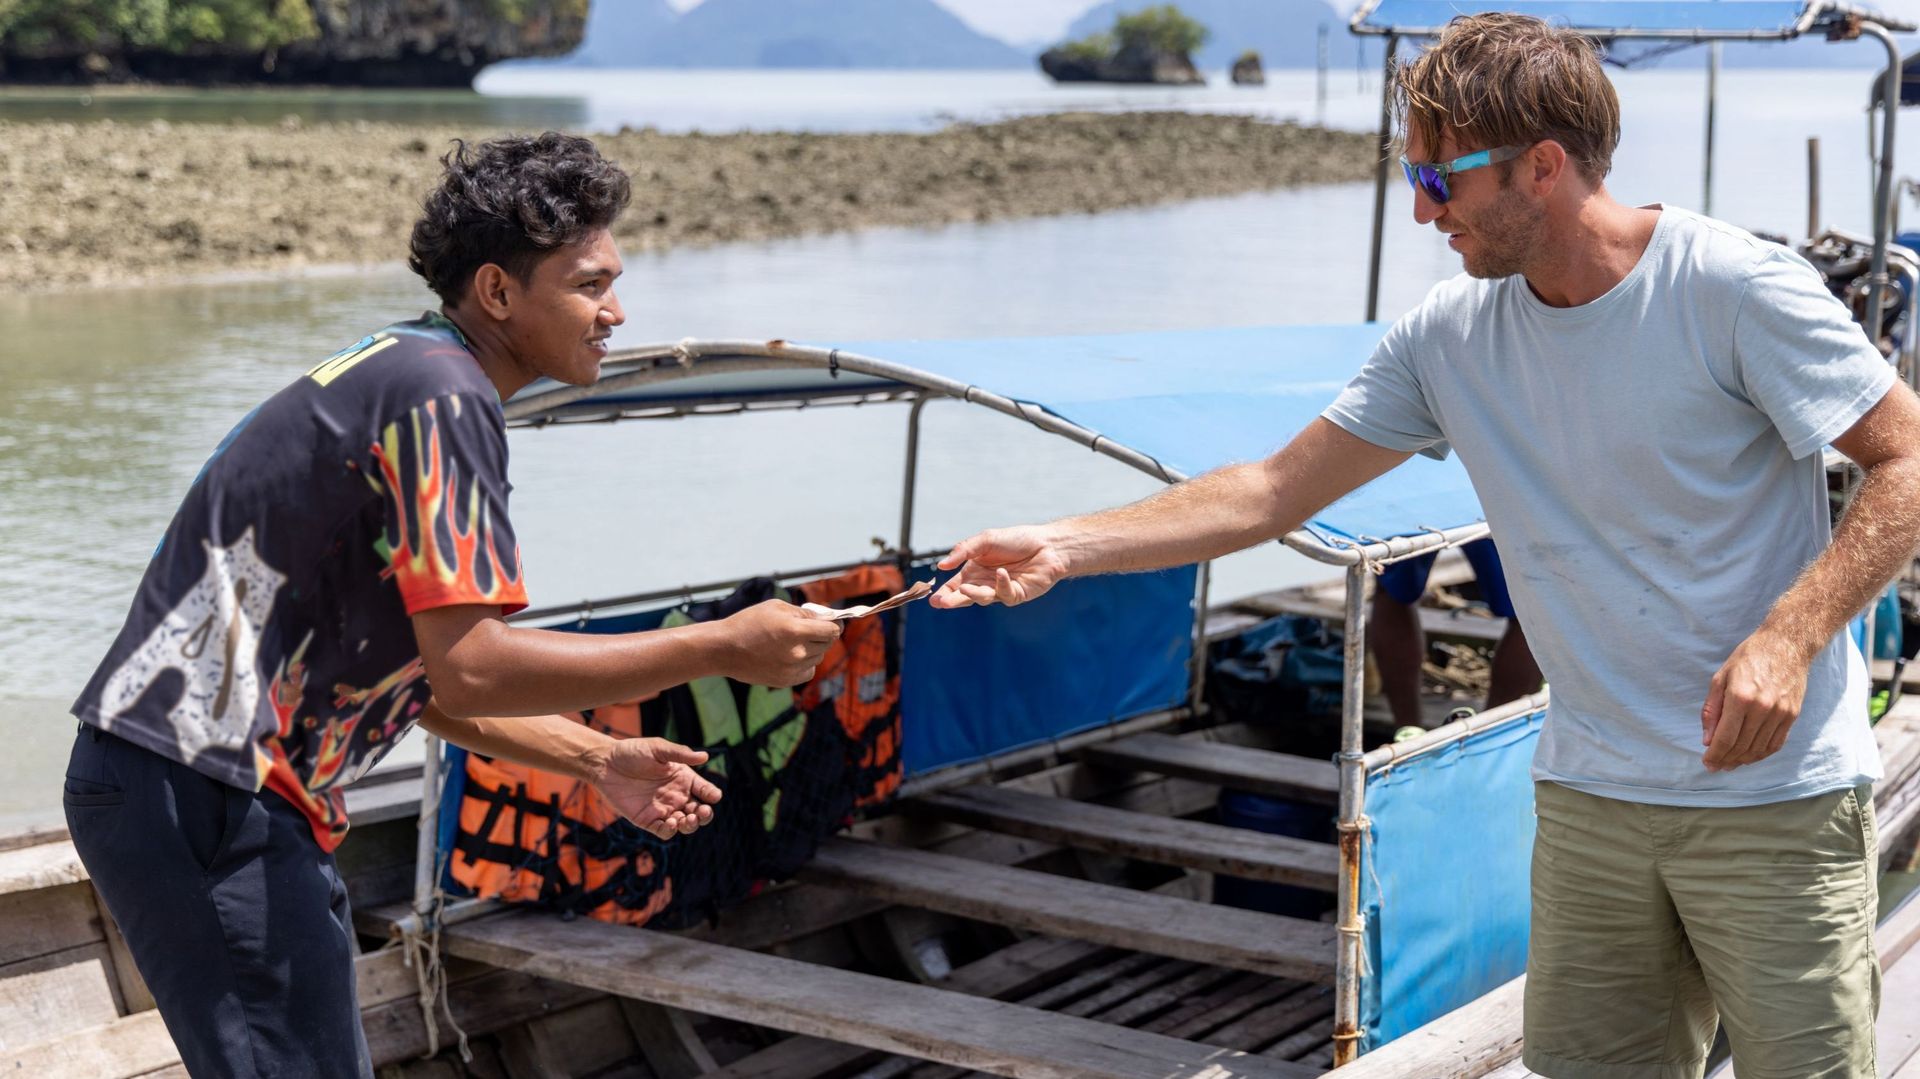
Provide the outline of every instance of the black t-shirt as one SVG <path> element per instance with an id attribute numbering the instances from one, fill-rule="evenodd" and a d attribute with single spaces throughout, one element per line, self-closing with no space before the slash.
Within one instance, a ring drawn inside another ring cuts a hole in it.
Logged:
<path id="1" fill-rule="evenodd" d="M 409 616 L 422 610 L 456 604 L 490 604 L 516 611 L 527 603 L 509 516 L 504 416 L 495 389 L 451 321 L 432 313 L 375 333 L 331 357 L 256 408 L 221 443 L 191 486 L 145 573 L 121 632 L 73 709 L 81 720 L 244 790 L 270 787 L 307 813 L 319 844 L 331 851 L 346 833 L 343 786 L 366 772 L 415 721 L 430 696 Z"/>

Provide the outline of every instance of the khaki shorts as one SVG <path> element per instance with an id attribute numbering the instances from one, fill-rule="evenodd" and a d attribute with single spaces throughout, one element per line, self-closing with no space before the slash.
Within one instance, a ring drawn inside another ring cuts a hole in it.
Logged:
<path id="1" fill-rule="evenodd" d="M 1880 972 L 1871 937 L 1878 899 L 1870 786 L 1775 804 L 1728 808 L 1682 808 L 1606 799 L 1545 782 L 1536 784 L 1537 833 L 1532 865 L 1532 917 L 1524 1023 L 1524 1065 L 1550 1079 L 1697 1079 L 1719 1020 L 1727 1031 L 1739 1079 L 1873 1079 Z"/>

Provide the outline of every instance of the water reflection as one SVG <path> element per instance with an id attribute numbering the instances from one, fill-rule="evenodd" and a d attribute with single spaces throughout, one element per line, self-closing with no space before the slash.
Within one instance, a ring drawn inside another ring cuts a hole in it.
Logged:
<path id="1" fill-rule="evenodd" d="M 0 88 L 0 120 L 28 122 L 199 122 L 277 123 L 294 116 L 303 122 L 356 122 L 472 125 L 476 127 L 542 127 L 579 129 L 585 126 L 589 112 L 585 98 L 538 95 L 488 96 L 465 90 L 247 89 Z"/>

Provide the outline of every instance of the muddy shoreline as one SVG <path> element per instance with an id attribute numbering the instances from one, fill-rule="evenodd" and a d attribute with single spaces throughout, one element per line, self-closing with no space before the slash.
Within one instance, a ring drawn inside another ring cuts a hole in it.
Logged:
<path id="1" fill-rule="evenodd" d="M 635 180 L 635 203 L 615 228 L 624 250 L 638 252 L 893 226 L 927 226 L 1108 210 L 1303 185 L 1368 179 L 1376 153 L 1371 136 L 1238 117 L 1166 113 L 1044 115 L 985 125 L 960 124 L 933 134 L 663 134 L 649 130 L 595 136 L 603 152 L 626 167 Z M 0 285 L 22 292 L 399 261 L 419 204 L 453 138 L 487 138 L 489 129 L 389 124 L 170 124 L 0 122 Z"/>

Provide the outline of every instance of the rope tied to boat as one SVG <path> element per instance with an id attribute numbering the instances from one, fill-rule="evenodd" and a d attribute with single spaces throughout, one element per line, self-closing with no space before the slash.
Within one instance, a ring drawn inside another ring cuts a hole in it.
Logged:
<path id="1" fill-rule="evenodd" d="M 463 1063 L 471 1063 L 473 1058 L 467 1034 L 452 1013 L 447 991 L 448 979 L 441 950 L 441 917 L 448 896 L 438 882 L 444 879 L 446 855 L 440 854 L 435 859 L 431 907 L 417 919 L 422 928 L 409 928 L 402 933 L 400 942 L 405 950 L 405 962 L 415 973 L 419 1004 L 427 1037 L 427 1047 L 420 1059 L 431 1059 L 439 1053 L 440 1039 L 436 1007 L 445 1014 L 446 1022 L 458 1038 L 458 1051 Z"/>
<path id="2" fill-rule="evenodd" d="M 1336 821 L 1336 829 L 1341 834 L 1342 846 L 1349 846 L 1345 841 L 1347 836 L 1356 837 L 1351 846 L 1355 853 L 1354 874 L 1354 893 L 1358 895 L 1357 878 L 1359 865 L 1368 862 L 1359 854 L 1371 840 L 1371 818 L 1363 813 L 1353 821 Z M 1361 974 L 1364 978 L 1372 973 L 1364 938 L 1366 917 L 1360 905 L 1356 901 L 1351 918 L 1344 918 L 1336 924 L 1336 935 L 1344 937 L 1353 937 L 1357 946 Z M 1377 896 L 1384 902 L 1384 891 L 1375 867 L 1369 864 L 1368 869 Z"/>

